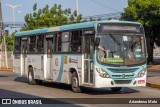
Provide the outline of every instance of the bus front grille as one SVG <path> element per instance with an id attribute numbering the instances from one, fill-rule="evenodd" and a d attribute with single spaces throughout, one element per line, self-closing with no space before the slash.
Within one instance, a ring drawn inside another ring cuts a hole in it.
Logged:
<path id="1" fill-rule="evenodd" d="M 138 70 L 138 68 L 126 69 L 119 69 L 109 68 L 107 69 L 114 73 L 133 73 Z"/>
<path id="2" fill-rule="evenodd" d="M 130 84 L 132 80 L 114 80 L 115 84 Z"/>
<path id="3" fill-rule="evenodd" d="M 123 75 L 112 75 L 112 77 L 117 78 L 124 78 L 124 77 L 121 76 Z M 125 75 L 125 78 L 127 78 L 134 77 L 134 75 Z"/>

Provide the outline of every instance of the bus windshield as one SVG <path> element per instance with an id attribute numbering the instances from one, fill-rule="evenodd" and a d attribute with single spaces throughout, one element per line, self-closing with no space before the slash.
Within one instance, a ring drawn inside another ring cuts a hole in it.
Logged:
<path id="1" fill-rule="evenodd" d="M 98 36 L 100 39 L 100 43 L 98 47 L 97 53 L 97 57 L 98 61 L 104 64 L 110 64 L 124 66 L 138 64 L 145 62 L 146 58 L 145 57 L 145 47 L 144 36 L 142 35 L 127 35 L 110 34 L 106 35 L 98 35 Z"/>

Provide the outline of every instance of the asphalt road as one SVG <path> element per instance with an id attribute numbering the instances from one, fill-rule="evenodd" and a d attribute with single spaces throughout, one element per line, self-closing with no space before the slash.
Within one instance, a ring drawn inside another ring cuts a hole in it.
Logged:
<path id="1" fill-rule="evenodd" d="M 69 86 L 64 84 L 50 83 L 44 83 L 41 85 L 30 85 L 27 83 L 27 79 L 23 77 L 19 77 L 15 74 L 11 72 L 6 72 L 0 71 L 0 98 L 55 98 L 54 101 L 57 102 L 61 101 L 60 102 L 64 103 L 63 99 L 58 99 L 57 101 L 57 98 L 85 98 L 86 100 L 90 98 L 160 98 L 160 90 L 155 88 L 145 87 L 127 88 L 123 88 L 121 92 L 112 92 L 109 88 L 103 89 L 87 89 L 87 87 L 83 93 L 74 93 L 71 91 Z M 121 105 L 117 104 L 81 104 L 77 104 L 75 100 L 66 102 L 69 104 L 63 104 L 53 105 L 55 106 L 63 106 L 67 107 L 72 106 L 76 106 L 81 107 L 79 106 L 105 107 L 107 106 L 112 107 L 118 107 Z M 157 75 L 158 71 L 148 71 L 148 76 L 153 76 Z M 150 107 L 151 105 L 142 104 L 139 106 L 144 107 Z M 29 106 L 36 107 L 40 107 L 45 105 L 31 105 Z M 128 104 L 124 104 L 120 106 L 124 106 L 128 107 L 128 106 Z M 134 106 L 137 106 L 137 104 L 132 105 L 131 104 L 129 105 L 130 107 Z M 12 107 L 18 107 L 22 105 L 14 106 L 16 105 L 12 105 Z M 44 106 L 52 107 L 54 106 L 52 105 L 46 105 Z M 0 107 L 4 107 L 7 105 L 0 105 Z M 28 107 L 28 105 L 23 105 L 23 107 Z M 151 106 L 160 106 L 155 104 Z"/>

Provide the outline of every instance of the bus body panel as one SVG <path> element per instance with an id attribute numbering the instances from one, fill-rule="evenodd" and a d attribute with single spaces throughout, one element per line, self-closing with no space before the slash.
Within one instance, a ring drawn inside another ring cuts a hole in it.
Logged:
<path id="1" fill-rule="evenodd" d="M 43 66 L 44 67 L 43 63 L 44 65 L 44 60 L 43 59 L 44 55 L 42 54 L 34 55 L 36 54 L 30 54 L 26 56 L 28 57 L 27 58 L 26 62 L 27 62 L 25 66 L 26 68 L 26 72 L 25 76 L 28 76 L 28 69 L 30 65 L 33 69 L 34 73 L 34 78 L 37 79 L 44 80 L 44 72 L 43 68 L 44 70 Z"/>
<path id="2" fill-rule="evenodd" d="M 16 54 L 15 56 L 14 54 L 13 63 L 13 72 L 17 73 L 19 76 L 23 76 L 21 74 L 21 55 L 20 54 Z"/>
<path id="3" fill-rule="evenodd" d="M 98 75 L 95 75 L 95 88 L 99 88 L 114 87 L 133 87 L 142 86 L 146 86 L 146 73 L 145 76 L 139 78 L 135 78 L 132 80 L 128 80 L 132 82 L 128 84 L 129 83 L 124 84 L 124 83 L 119 84 L 115 84 L 115 82 L 112 86 L 111 82 L 114 81 L 112 78 L 103 78 Z M 142 83 L 139 83 L 139 81 L 142 81 Z M 122 81 L 120 80 L 118 79 L 118 81 Z M 134 85 L 135 80 L 136 82 Z M 127 79 L 123 80 L 126 81 L 126 80 Z"/>
<path id="4" fill-rule="evenodd" d="M 140 66 L 128 67 L 113 67 L 101 65 L 95 61 L 95 88 L 113 87 L 131 87 L 142 86 L 146 86 L 146 78 L 147 72 L 146 68 L 147 68 L 146 64 Z M 108 73 L 110 77 L 108 78 L 104 78 L 99 75 L 97 71 L 96 73 L 96 68 L 99 68 Z M 138 73 L 142 71 L 142 70 L 146 70 L 145 75 L 142 77 L 137 77 Z M 122 73 L 118 72 L 118 70 L 122 71 L 126 71 L 127 68 L 128 72 L 124 73 Z M 132 73 L 129 73 L 129 71 L 132 71 Z M 122 76 L 125 75 L 124 77 Z M 114 71 L 111 71 L 112 70 Z M 104 82 L 101 82 L 102 81 Z"/>
<path id="5" fill-rule="evenodd" d="M 82 69 L 81 65 L 82 65 L 81 55 L 58 55 L 59 54 L 55 55 L 57 54 L 53 55 L 53 61 L 52 59 L 53 65 L 52 64 L 53 70 L 53 81 L 64 83 L 70 84 L 70 70 L 71 68 L 75 69 L 78 75 L 79 78 L 81 74 L 81 69 Z M 78 79 L 81 80 L 81 78 Z"/>

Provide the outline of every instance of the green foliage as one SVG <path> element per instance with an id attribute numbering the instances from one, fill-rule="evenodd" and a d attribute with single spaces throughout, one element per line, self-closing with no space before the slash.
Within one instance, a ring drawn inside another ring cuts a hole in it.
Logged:
<path id="1" fill-rule="evenodd" d="M 49 5 L 47 5 L 43 8 L 41 9 L 37 9 L 37 4 L 34 4 L 33 9 L 33 13 L 27 14 L 25 15 L 24 19 L 26 23 L 25 22 L 23 29 L 22 27 L 21 31 L 31 30 L 41 28 L 57 26 L 69 24 L 78 23 L 82 20 L 82 14 L 81 14 L 77 16 L 77 12 L 75 11 L 72 12 L 70 8 L 64 9 L 63 10 L 61 5 L 54 4 L 53 7 L 50 8 Z"/>
<path id="2" fill-rule="evenodd" d="M 159 47 L 160 45 L 160 0 L 128 0 L 128 7 L 124 9 L 124 13 L 122 13 L 122 15 L 121 19 L 123 20 L 136 21 L 142 23 L 145 29 L 146 36 L 147 42 L 148 52 L 149 56 L 148 60 L 152 62 L 153 60 L 153 53 L 154 43 L 156 43 Z"/>
<path id="3" fill-rule="evenodd" d="M 160 16 L 160 1 L 158 0 L 128 0 L 128 7 L 123 10 L 126 12 L 122 13 L 122 19 L 128 20 L 141 22 L 144 26 L 148 27 L 152 27 L 152 25 L 158 25 L 160 23 L 160 19 L 158 19 Z"/>
<path id="4" fill-rule="evenodd" d="M 17 31 L 15 32 L 14 32 L 10 35 L 5 35 L 6 45 L 7 51 L 13 51 L 14 37 L 14 36 Z M 0 45 L 2 42 L 2 37 L 0 35 Z"/>
<path id="5" fill-rule="evenodd" d="M 14 40 L 14 36 L 8 36 L 10 35 L 6 36 L 6 43 L 7 51 L 13 51 L 13 46 Z"/>

